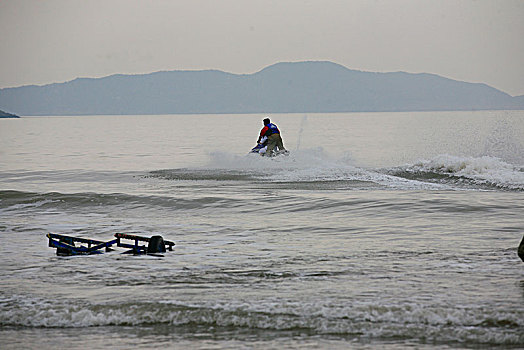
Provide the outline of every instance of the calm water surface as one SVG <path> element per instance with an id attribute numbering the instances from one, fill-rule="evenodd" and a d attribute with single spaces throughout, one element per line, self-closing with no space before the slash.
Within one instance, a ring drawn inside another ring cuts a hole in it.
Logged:
<path id="1" fill-rule="evenodd" d="M 0 338 L 4 349 L 37 348 L 105 348 L 256 349 L 349 348 L 524 348 L 524 265 L 515 252 L 524 232 L 524 111 L 496 111 L 484 112 L 270 115 L 280 128 L 290 157 L 268 159 L 246 153 L 254 146 L 264 115 L 205 115 L 34 117 L 0 121 Z M 177 245 L 166 257 L 121 255 L 121 250 L 95 256 L 58 257 L 46 242 L 48 231 L 107 241 L 117 232 L 145 235 L 160 234 Z"/>

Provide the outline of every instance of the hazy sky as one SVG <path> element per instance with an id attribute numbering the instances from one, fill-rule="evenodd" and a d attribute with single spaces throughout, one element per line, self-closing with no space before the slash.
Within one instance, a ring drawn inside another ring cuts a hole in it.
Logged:
<path id="1" fill-rule="evenodd" d="M 512 95 L 524 95 L 524 0 L 429 0 L 342 0 L 171 0 L 0 0 L 0 87 L 7 87 L 68 81 L 78 77 L 98 77 L 119 73 L 132 74 L 168 70 L 184 70 L 217 69 L 233 73 L 253 73 L 280 61 L 329 60 L 353 69 L 383 72 L 391 71 L 426 72 L 464 81 L 486 83 Z"/>

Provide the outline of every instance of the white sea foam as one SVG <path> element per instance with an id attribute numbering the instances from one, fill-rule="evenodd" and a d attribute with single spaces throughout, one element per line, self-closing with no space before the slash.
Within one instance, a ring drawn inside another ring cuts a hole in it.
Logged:
<path id="1" fill-rule="evenodd" d="M 309 329 L 320 334 L 360 334 L 365 337 L 390 337 L 433 338 L 442 341 L 453 341 L 466 342 L 472 338 L 477 343 L 504 344 L 517 344 L 523 341 L 523 335 L 517 331 L 523 326 L 518 310 L 503 311 L 480 307 L 464 308 L 447 307 L 443 305 L 431 307 L 423 307 L 415 303 L 387 304 L 372 302 L 356 302 L 336 305 L 329 302 L 292 302 L 269 300 L 255 303 L 243 302 L 214 302 L 189 304 L 181 304 L 177 302 L 119 304 L 111 305 L 82 305 L 58 304 L 40 300 L 7 300 L 0 301 L 4 305 L 0 311 L 0 325 L 35 327 L 72 328 L 113 325 L 119 326 L 161 323 L 177 326 L 192 324 L 242 327 L 249 329 L 287 330 L 300 328 Z"/>
<path id="2" fill-rule="evenodd" d="M 209 154 L 210 160 L 205 168 L 229 169 L 234 170 L 259 170 L 282 169 L 290 169 L 305 168 L 313 166 L 321 166 L 331 163 L 330 157 L 320 148 L 305 150 L 293 151 L 287 156 L 263 157 L 254 153 L 250 153 L 243 155 L 234 154 L 226 152 L 214 152 Z"/>
<path id="3" fill-rule="evenodd" d="M 404 167 L 405 171 L 413 173 L 434 173 L 451 177 L 456 178 L 468 179 L 480 185 L 488 185 L 503 188 L 517 190 L 524 190 L 524 171 L 516 166 L 505 162 L 498 158 L 485 156 L 483 157 L 461 157 L 449 155 L 441 155 L 429 160 L 423 160 L 412 165 Z"/>
<path id="4" fill-rule="evenodd" d="M 449 155 L 440 155 L 428 160 L 422 160 L 406 165 L 392 168 L 380 169 L 368 169 L 355 166 L 350 157 L 335 159 L 326 154 L 322 149 L 318 148 L 292 152 L 291 155 L 272 158 L 261 157 L 255 154 L 240 156 L 227 153 L 211 153 L 211 161 L 205 168 L 247 172 L 263 180 L 275 182 L 303 182 L 358 181 L 377 185 L 388 189 L 409 190 L 426 190 L 463 189 L 466 184 L 469 189 L 482 188 L 497 188 L 509 190 L 524 190 L 524 169 L 506 162 L 498 158 L 486 156 L 480 157 L 464 157 Z"/>
<path id="5" fill-rule="evenodd" d="M 227 153 L 211 153 L 211 161 L 205 168 L 251 172 L 254 176 L 266 181 L 279 182 L 323 182 L 346 181 L 362 182 L 362 188 L 375 187 L 380 186 L 391 189 L 439 189 L 446 188 L 445 185 L 412 179 L 408 179 L 384 173 L 380 170 L 367 169 L 355 166 L 350 156 L 346 155 L 340 158 L 336 159 L 325 153 L 322 148 L 318 148 L 292 152 L 289 156 L 283 156 L 272 158 L 267 158 L 254 154 L 243 156 L 237 156 Z"/>

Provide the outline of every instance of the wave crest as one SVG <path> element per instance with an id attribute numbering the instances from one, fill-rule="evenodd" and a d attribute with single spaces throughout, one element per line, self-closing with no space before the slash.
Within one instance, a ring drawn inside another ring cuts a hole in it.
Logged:
<path id="1" fill-rule="evenodd" d="M 398 337 L 416 339 L 429 338 L 446 342 L 450 341 L 469 342 L 504 345 L 521 344 L 524 339 L 521 332 L 523 325 L 518 311 L 499 312 L 483 308 L 467 308 L 423 307 L 414 303 L 391 305 L 366 302 L 356 302 L 345 305 L 338 305 L 310 302 L 303 303 L 268 300 L 254 304 L 247 302 L 213 302 L 194 304 L 187 304 L 175 302 L 143 302 L 93 305 L 86 303 L 57 303 L 41 300 L 30 300 L 15 297 L 2 299 L 3 306 L 0 310 L 0 326 L 42 327 L 49 328 L 73 328 L 107 326 L 131 326 L 161 324 L 177 327 L 185 326 L 198 327 L 240 327 L 246 330 L 261 329 L 279 332 L 300 329 L 311 334 L 332 334 L 356 336 L 367 338 L 394 338 Z"/>
<path id="2" fill-rule="evenodd" d="M 407 166 L 395 168 L 390 172 L 398 176 L 416 179 L 425 179 L 437 182 L 445 182 L 458 184 L 479 186 L 487 189 L 491 188 L 495 188 L 520 191 L 524 190 L 524 170 L 514 165 L 505 162 L 499 158 L 486 156 L 480 157 L 463 157 L 448 155 L 440 155 L 430 160 L 423 160 Z"/>

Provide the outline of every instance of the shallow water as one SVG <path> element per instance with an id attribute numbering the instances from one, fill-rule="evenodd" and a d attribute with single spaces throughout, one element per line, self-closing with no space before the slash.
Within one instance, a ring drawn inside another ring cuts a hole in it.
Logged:
<path id="1" fill-rule="evenodd" d="M 4 242 L 0 247 L 0 338 L 6 348 L 84 348 L 87 341 L 92 348 L 379 348 L 515 348 L 524 347 L 524 265 L 515 252 L 524 232 L 524 113 L 512 111 L 480 112 L 272 115 L 272 120 L 279 126 L 291 155 L 273 160 L 245 154 L 254 145 L 263 115 L 128 116 L 42 117 L 0 120 L 0 230 Z M 117 231 L 148 236 L 158 233 L 177 245 L 163 257 L 122 255 L 119 250 L 96 256 L 57 257 L 44 235 L 51 232 L 109 241 Z"/>

